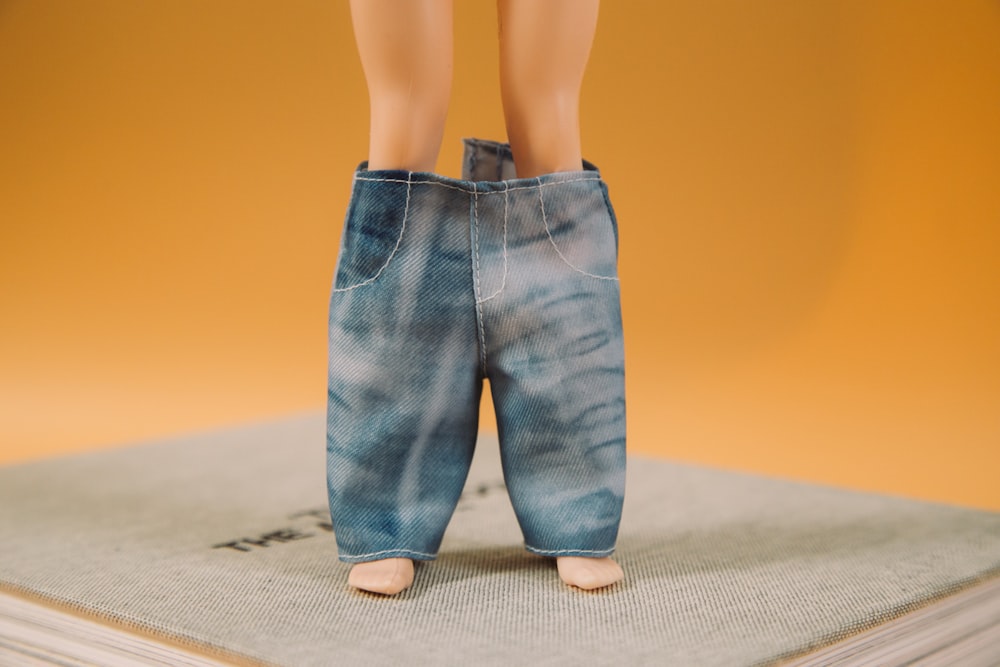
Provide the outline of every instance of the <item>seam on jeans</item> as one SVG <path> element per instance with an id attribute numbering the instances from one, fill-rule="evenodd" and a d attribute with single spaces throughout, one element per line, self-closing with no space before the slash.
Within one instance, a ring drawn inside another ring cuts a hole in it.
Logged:
<path id="1" fill-rule="evenodd" d="M 392 251 L 378 271 L 375 275 L 364 281 L 348 287 L 342 288 L 336 288 L 332 290 L 334 293 L 350 291 L 370 284 L 377 280 L 393 259 L 399 248 L 405 231 L 408 214 L 412 185 L 409 179 L 406 181 L 399 181 L 407 183 L 406 199 L 400 231 L 395 245 Z"/>
<path id="2" fill-rule="evenodd" d="M 501 285 L 494 293 L 487 297 L 481 299 L 478 303 L 483 303 L 494 298 L 503 292 L 506 286 L 508 271 L 508 255 L 507 248 L 509 197 L 507 197 L 509 186 L 504 191 L 505 196 L 504 201 L 504 211 L 502 239 L 503 261 L 503 272 Z M 478 262 L 478 234 L 477 236 L 477 264 Z"/>
<path id="3" fill-rule="evenodd" d="M 538 196 L 542 220 L 546 233 L 553 248 L 564 263 L 575 271 L 589 277 L 602 280 L 617 281 L 620 279 L 616 276 L 603 276 L 592 274 L 577 267 L 568 260 L 559 249 L 549 229 L 541 187 L 539 187 Z"/>
<path id="4" fill-rule="evenodd" d="M 508 190 L 498 191 L 479 192 L 473 188 L 467 188 L 440 182 L 433 180 L 409 180 L 382 178 L 376 178 L 357 176 L 356 180 L 372 182 L 406 183 L 416 185 L 432 185 L 446 188 L 468 193 L 475 192 L 480 195 L 486 195 L 505 194 Z M 542 187 L 549 187 L 584 181 L 601 181 L 600 175 L 590 177 L 580 177 L 569 179 L 542 183 L 538 182 L 527 185 L 527 184 L 508 188 L 510 190 L 531 189 Z"/>
<path id="5" fill-rule="evenodd" d="M 470 151 L 469 156 L 468 164 L 467 165 L 468 169 L 468 173 L 471 177 L 471 175 L 475 174 L 478 164 L 478 151 Z"/>
<path id="6" fill-rule="evenodd" d="M 347 561 L 358 561 L 374 557 L 382 556 L 388 554 L 398 554 L 402 553 L 429 558 L 436 558 L 436 554 L 426 553 L 408 549 L 389 549 L 370 553 L 354 555 L 340 555 L 339 557 Z"/>
<path id="7" fill-rule="evenodd" d="M 614 552 L 614 548 L 610 549 L 600 550 L 571 549 L 551 550 L 545 550 L 536 548 L 529 545 L 525 545 L 526 549 L 538 554 L 547 555 L 572 554 L 583 554 L 608 555 Z"/>
<path id="8" fill-rule="evenodd" d="M 480 361 L 484 374 L 487 366 L 486 347 L 486 341 L 480 295 L 480 286 L 481 276 L 480 269 L 479 236 L 478 197 L 478 192 L 473 192 L 473 230 L 475 238 L 473 251 L 474 261 L 474 278 L 473 283 L 475 304 L 479 337 L 480 353 Z"/>
<path id="9" fill-rule="evenodd" d="M 600 187 L 601 193 L 611 222 L 615 240 L 616 260 L 618 256 L 620 245 L 620 231 L 616 214 L 610 200 L 606 184 L 602 183 Z"/>

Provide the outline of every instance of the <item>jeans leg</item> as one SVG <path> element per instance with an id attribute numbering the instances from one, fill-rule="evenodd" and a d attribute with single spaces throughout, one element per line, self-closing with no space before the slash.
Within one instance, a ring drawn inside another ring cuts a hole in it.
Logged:
<path id="1" fill-rule="evenodd" d="M 358 171 L 347 215 L 330 306 L 327 459 L 328 486 L 331 515 L 341 560 L 354 563 L 397 556 L 423 560 L 434 558 L 463 486 L 476 440 L 481 383 L 468 255 L 469 229 L 455 220 L 467 219 L 467 200 L 448 189 L 414 181 L 413 173 L 392 171 Z"/>
<path id="2" fill-rule="evenodd" d="M 596 177 L 596 168 L 587 162 L 583 173 L 546 175 L 532 184 L 527 178 L 509 182 L 502 212 L 498 197 L 491 208 L 484 196 L 480 209 L 496 230 L 503 225 L 504 278 L 501 290 L 481 305 L 486 347 L 486 366 L 496 408 L 504 470 L 510 497 L 530 551 L 546 555 L 603 557 L 613 552 L 619 526 L 625 481 L 625 428 L 624 357 L 617 270 L 617 228 L 604 183 Z M 509 174 L 510 150 L 500 143 L 467 140 L 464 178 Z"/>

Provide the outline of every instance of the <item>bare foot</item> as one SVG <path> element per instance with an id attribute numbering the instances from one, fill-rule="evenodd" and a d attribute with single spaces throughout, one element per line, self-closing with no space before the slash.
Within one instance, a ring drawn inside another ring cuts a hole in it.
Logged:
<path id="1" fill-rule="evenodd" d="M 366 591 L 388 595 L 393 595 L 407 588 L 413 583 L 414 575 L 414 569 L 413 562 L 406 558 L 388 558 L 380 560 L 358 563 L 353 566 L 350 572 L 348 582 L 351 586 Z"/>
<path id="2" fill-rule="evenodd" d="M 612 558 L 560 557 L 557 560 L 557 566 L 560 577 L 566 584 L 586 590 L 592 590 L 608 586 L 621 580 L 625 577 L 622 569 Z"/>

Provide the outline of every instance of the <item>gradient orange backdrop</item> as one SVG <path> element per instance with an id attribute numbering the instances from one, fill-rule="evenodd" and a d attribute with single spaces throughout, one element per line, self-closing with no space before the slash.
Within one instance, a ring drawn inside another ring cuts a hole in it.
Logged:
<path id="1" fill-rule="evenodd" d="M 1000 3 L 989 0 L 758 0 L 607 1 L 583 92 L 584 154 L 602 168 L 620 219 L 631 452 L 999 510 L 1000 502 Z M 172 2 L 5 0 L 0 15 L 0 462 L 40 458 L 324 407 L 326 306 L 350 175 L 367 146 L 367 96 L 344 1 L 180 0 Z M 458 175 L 461 137 L 504 138 L 498 87 L 494 2 L 457 0 L 454 93 L 439 169 Z"/>

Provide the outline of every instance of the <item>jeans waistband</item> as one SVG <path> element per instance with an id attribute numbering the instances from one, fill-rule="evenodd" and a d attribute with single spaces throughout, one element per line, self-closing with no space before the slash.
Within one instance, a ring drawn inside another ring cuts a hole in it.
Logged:
<path id="1" fill-rule="evenodd" d="M 481 160 L 490 164 L 489 172 L 496 175 L 495 180 L 476 180 L 450 177 L 432 172 L 417 172 L 397 169 L 369 170 L 367 160 L 359 164 L 354 175 L 355 181 L 389 182 L 415 184 L 437 184 L 470 193 L 483 193 L 500 192 L 579 181 L 602 181 L 599 169 L 591 162 L 583 160 L 583 169 L 550 173 L 530 178 L 503 178 L 504 174 L 511 173 L 512 158 L 509 145 L 504 143 L 477 139 L 465 139 L 464 174 L 477 173 L 476 162 Z"/>

